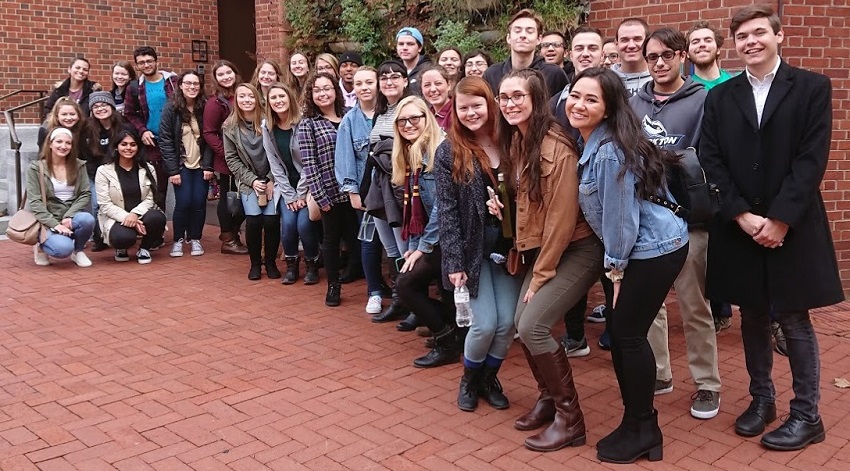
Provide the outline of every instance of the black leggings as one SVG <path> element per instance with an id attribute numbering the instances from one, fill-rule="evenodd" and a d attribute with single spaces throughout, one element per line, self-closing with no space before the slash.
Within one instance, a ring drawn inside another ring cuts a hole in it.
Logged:
<path id="1" fill-rule="evenodd" d="M 249 254 L 252 266 L 262 265 L 262 263 L 271 264 L 275 263 L 280 243 L 280 215 L 255 215 L 253 216 L 246 216 L 246 244 Z M 266 249 L 263 255 L 263 249 Z"/>
<path id="2" fill-rule="evenodd" d="M 140 219 L 144 224 L 147 234 L 141 238 L 140 249 L 149 249 L 160 245 L 163 240 L 163 236 L 166 225 L 166 217 L 162 212 L 157 209 L 150 209 Z M 135 245 L 139 234 L 136 229 L 123 226 L 117 222 L 111 228 L 109 232 L 109 245 L 116 249 L 127 249 Z"/>
<path id="3" fill-rule="evenodd" d="M 395 285 L 399 300 L 407 307 L 434 333 L 442 331 L 455 315 L 452 293 L 441 288 L 441 249 L 436 245 L 431 253 L 425 253 L 415 264 L 412 270 L 398 275 Z M 435 279 L 440 288 L 441 300 L 435 299 L 429 296 L 429 286 Z"/>
<path id="4" fill-rule="evenodd" d="M 355 211 L 348 202 L 341 202 L 332 205 L 330 210 L 322 213 L 322 226 L 323 230 L 322 247 L 323 258 L 328 284 L 333 284 L 339 282 L 340 275 L 339 271 L 340 265 L 340 241 L 344 239 L 348 247 L 349 269 L 360 267 L 361 263 L 360 256 L 360 242 L 357 238 L 358 226 L 357 217 Z"/>
<path id="5" fill-rule="evenodd" d="M 647 338 L 648 331 L 660 308 L 685 262 L 689 247 L 686 245 L 680 249 L 662 256 L 645 260 L 630 260 L 624 273 L 614 311 L 614 316 L 606 319 L 611 338 L 612 359 L 624 404 L 626 416 L 638 417 L 652 412 L 656 372 L 654 355 Z"/>
<path id="6" fill-rule="evenodd" d="M 229 191 L 236 191 L 234 179 L 232 175 L 228 174 L 220 174 L 218 179 L 220 190 L 220 196 L 216 211 L 218 218 L 221 232 L 225 233 L 238 231 L 244 220 L 244 216 L 232 217 L 227 207 L 227 202 L 226 193 Z"/>

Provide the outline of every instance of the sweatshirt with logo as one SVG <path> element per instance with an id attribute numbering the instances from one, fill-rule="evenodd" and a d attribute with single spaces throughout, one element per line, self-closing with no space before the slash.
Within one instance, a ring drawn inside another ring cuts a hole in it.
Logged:
<path id="1" fill-rule="evenodd" d="M 694 81 L 691 77 L 687 77 L 682 87 L 671 95 L 665 100 L 657 100 L 653 91 L 654 82 L 648 82 L 630 100 L 630 104 L 638 118 L 647 137 L 659 147 L 674 151 L 692 147 L 697 149 L 699 143 L 701 122 L 704 114 L 704 103 L 707 93 L 702 84 Z"/>

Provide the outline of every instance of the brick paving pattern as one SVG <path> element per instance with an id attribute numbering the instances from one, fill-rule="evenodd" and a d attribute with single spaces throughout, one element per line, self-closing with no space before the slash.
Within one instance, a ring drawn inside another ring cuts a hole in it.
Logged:
<path id="1" fill-rule="evenodd" d="M 586 324 L 592 355 L 572 360 L 589 436 L 588 445 L 549 453 L 530 452 L 521 445 L 530 433 L 513 430 L 512 421 L 536 400 L 536 389 L 518 345 L 514 345 L 499 377 L 513 405 L 499 412 L 482 403 L 474 414 L 461 412 L 455 406 L 460 365 L 423 370 L 412 367 L 412 359 L 426 351 L 421 337 L 368 321 L 363 282 L 343 286 L 343 307 L 333 309 L 323 306 L 324 284 L 283 286 L 277 280 L 247 281 L 248 258 L 220 255 L 211 226 L 204 241 L 207 255 L 169 259 L 166 248 L 154 253 L 152 265 L 113 262 L 111 250 L 91 255 L 96 266 L 83 270 L 64 260 L 46 269 L 34 266 L 31 249 L 4 240 L 0 246 L 0 470 L 347 470 L 503 470 L 624 469 L 596 462 L 595 442 L 619 423 L 621 404 L 608 353 L 594 346 L 603 326 Z M 640 461 L 632 468 L 736 471 L 794 469 L 850 470 L 850 390 L 832 386 L 833 378 L 850 378 L 850 303 L 820 310 L 813 316 L 820 342 L 822 369 L 822 415 L 827 428 L 827 441 L 798 452 L 767 452 L 757 440 L 735 436 L 732 423 L 749 402 L 737 313 L 732 327 L 719 335 L 723 389 L 720 415 L 701 422 L 689 416 L 692 390 L 675 298 L 670 297 L 670 345 L 675 380 L 673 393 L 655 398 L 665 438 L 663 463 Z M 786 360 L 777 355 L 774 372 L 781 415 L 788 412 L 790 375 Z M 592 307 L 602 298 L 597 289 L 591 298 Z"/>

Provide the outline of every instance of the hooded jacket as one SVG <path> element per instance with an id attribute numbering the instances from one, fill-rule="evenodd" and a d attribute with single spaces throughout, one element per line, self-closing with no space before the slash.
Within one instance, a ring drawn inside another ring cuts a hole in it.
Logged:
<path id="1" fill-rule="evenodd" d="M 393 139 L 385 139 L 376 143 L 366 162 L 364 177 L 361 182 L 360 194 L 368 213 L 380 219 L 386 220 L 391 227 L 400 227 L 403 221 L 403 215 L 400 202 L 403 198 L 403 189 L 392 184 L 392 155 Z"/>
<path id="2" fill-rule="evenodd" d="M 631 106 L 641 123 L 642 128 L 649 139 L 659 147 L 673 151 L 685 149 L 689 147 L 699 148 L 700 131 L 704 110 L 704 102 L 708 93 L 702 84 L 694 81 L 691 77 L 687 77 L 683 86 L 665 100 L 660 101 L 655 98 L 653 91 L 654 82 L 646 83 L 630 101 Z"/>
<path id="3" fill-rule="evenodd" d="M 419 56 L 419 60 L 413 69 L 408 74 L 408 92 L 417 96 L 422 96 L 421 87 L 419 80 L 420 71 L 426 66 L 431 63 L 431 59 L 424 54 Z"/>
<path id="4" fill-rule="evenodd" d="M 562 91 L 569 83 L 563 69 L 553 64 L 547 64 L 542 56 L 536 56 L 528 68 L 538 70 L 543 75 L 549 98 Z M 483 77 L 488 83 L 495 96 L 498 96 L 499 90 L 499 85 L 503 77 L 512 71 L 512 63 L 509 56 L 504 62 L 491 65 L 484 73 Z"/>
<path id="5" fill-rule="evenodd" d="M 70 93 L 70 78 L 66 78 L 65 80 L 58 82 L 54 85 L 54 89 L 44 105 L 44 114 L 48 116 L 58 99 L 62 97 L 68 97 Z M 90 113 L 89 106 L 89 95 L 93 92 L 102 90 L 102 86 L 98 83 L 87 79 L 83 81 L 81 96 L 77 102 L 80 106 L 83 112 L 83 117 L 87 117 Z"/>
<path id="6" fill-rule="evenodd" d="M 615 64 L 611 69 L 620 76 L 630 98 L 631 97 L 635 96 L 641 88 L 647 84 L 652 82 L 652 78 L 647 67 L 647 69 L 643 71 L 634 73 L 629 73 L 621 71 L 621 64 Z"/>

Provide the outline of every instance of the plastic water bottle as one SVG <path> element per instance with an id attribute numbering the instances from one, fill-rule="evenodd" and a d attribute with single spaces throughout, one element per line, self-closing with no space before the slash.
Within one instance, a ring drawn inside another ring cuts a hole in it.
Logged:
<path id="1" fill-rule="evenodd" d="M 454 293 L 454 298 L 456 309 L 456 322 L 459 327 L 468 327 L 472 325 L 473 321 L 473 315 L 470 303 L 470 295 L 468 290 L 464 284 L 463 286 L 456 287 Z"/>

